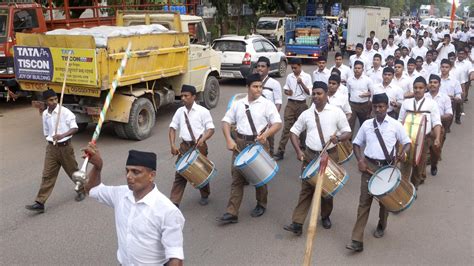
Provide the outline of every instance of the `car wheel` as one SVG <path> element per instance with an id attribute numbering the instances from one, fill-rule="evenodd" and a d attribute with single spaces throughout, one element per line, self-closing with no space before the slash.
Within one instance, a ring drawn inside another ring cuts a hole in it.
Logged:
<path id="1" fill-rule="evenodd" d="M 218 103 L 219 99 L 220 93 L 219 83 L 216 77 L 212 76 L 208 76 L 205 86 L 204 90 L 202 93 L 202 105 L 208 109 L 211 109 L 216 107 Z"/>
<path id="2" fill-rule="evenodd" d="M 155 111 L 153 105 L 149 99 L 143 97 L 137 99 L 132 105 L 129 118 L 129 122 L 126 124 L 124 124 L 124 129 L 128 139 L 138 140 L 142 140 L 148 138 L 155 124 Z"/>
<path id="3" fill-rule="evenodd" d="M 284 77 L 286 74 L 287 69 L 287 65 L 286 61 L 284 61 L 282 60 L 279 65 L 279 68 L 277 74 L 278 77 Z"/>

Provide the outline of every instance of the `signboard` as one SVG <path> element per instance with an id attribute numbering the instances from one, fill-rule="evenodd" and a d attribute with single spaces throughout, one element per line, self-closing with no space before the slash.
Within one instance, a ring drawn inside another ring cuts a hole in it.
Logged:
<path id="1" fill-rule="evenodd" d="M 331 15 L 334 16 L 339 16 L 341 10 L 341 6 L 340 3 L 336 3 L 332 6 L 331 11 Z"/>
<path id="2" fill-rule="evenodd" d="M 14 57 L 15 75 L 18 80 L 24 80 L 46 82 L 53 82 L 62 83 L 64 79 L 64 74 L 67 62 L 68 54 L 70 51 L 72 53 L 70 58 L 69 69 L 66 82 L 70 84 L 76 84 L 93 86 L 97 86 L 98 83 L 96 61 L 96 54 L 94 49 L 71 49 L 51 47 L 52 48 L 21 46 L 14 46 Z"/>

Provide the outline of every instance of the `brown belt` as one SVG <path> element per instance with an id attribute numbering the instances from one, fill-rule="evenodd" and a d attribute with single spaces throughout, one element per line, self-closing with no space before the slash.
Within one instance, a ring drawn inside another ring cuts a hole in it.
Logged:
<path id="1" fill-rule="evenodd" d="M 56 145 L 59 146 L 65 146 L 69 145 L 70 142 L 71 141 L 67 140 L 63 142 L 56 142 Z M 49 144 L 54 145 L 54 142 L 48 141 Z"/>
<path id="2" fill-rule="evenodd" d="M 288 101 L 300 103 L 306 103 L 306 100 L 300 100 L 288 99 Z"/>
<path id="3" fill-rule="evenodd" d="M 389 165 L 389 163 L 385 160 L 379 160 L 370 158 L 366 156 L 365 157 L 366 159 L 375 165 L 380 167 L 383 166 Z"/>
<path id="4" fill-rule="evenodd" d="M 305 148 L 307 149 L 311 152 L 317 154 L 318 154 L 322 151 L 317 151 L 313 150 L 308 147 Z M 338 146 L 335 146 L 330 149 L 325 150 L 329 153 L 333 152 L 337 147 Z"/>
<path id="5" fill-rule="evenodd" d="M 190 146 L 194 146 L 195 144 L 195 142 L 193 141 L 186 141 L 182 140 L 182 142 Z"/>
<path id="6" fill-rule="evenodd" d="M 237 132 L 236 133 L 237 137 L 246 141 L 254 141 L 256 137 L 257 136 L 249 135 L 244 135 Z"/>

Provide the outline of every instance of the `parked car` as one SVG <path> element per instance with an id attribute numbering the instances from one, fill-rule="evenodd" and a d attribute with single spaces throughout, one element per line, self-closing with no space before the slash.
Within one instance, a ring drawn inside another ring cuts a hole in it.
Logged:
<path id="1" fill-rule="evenodd" d="M 277 47 L 261 35 L 255 35 L 239 36 L 235 35 L 229 36 L 227 35 L 215 40 L 212 45 L 212 48 L 216 51 L 221 52 L 221 69 L 220 78 L 232 78 L 243 79 L 253 72 L 256 66 L 256 63 L 259 57 L 263 56 L 268 57 L 271 63 L 270 73 L 279 77 L 285 76 L 288 62 L 285 54 L 277 49 Z"/>

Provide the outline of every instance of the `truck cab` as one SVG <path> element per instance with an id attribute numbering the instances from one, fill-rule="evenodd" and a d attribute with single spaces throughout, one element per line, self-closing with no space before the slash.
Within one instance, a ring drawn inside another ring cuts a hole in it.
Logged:
<path id="1" fill-rule="evenodd" d="M 284 29 L 285 21 L 289 19 L 285 17 L 260 17 L 257 23 L 256 28 L 256 33 L 263 36 L 267 39 L 280 47 L 284 46 L 285 36 L 285 31 Z"/>
<path id="2" fill-rule="evenodd" d="M 0 98 L 5 97 L 17 88 L 18 84 L 15 79 L 13 59 L 13 47 L 16 42 L 16 32 L 29 33 L 40 33 L 46 31 L 46 26 L 41 6 L 33 1 L 9 1 L 4 4 L 0 4 L 0 91 L 1 89 Z"/>

